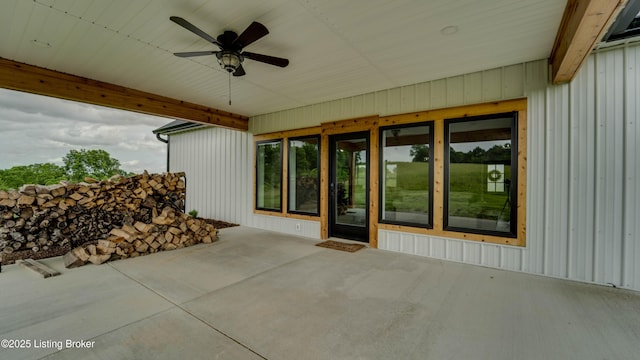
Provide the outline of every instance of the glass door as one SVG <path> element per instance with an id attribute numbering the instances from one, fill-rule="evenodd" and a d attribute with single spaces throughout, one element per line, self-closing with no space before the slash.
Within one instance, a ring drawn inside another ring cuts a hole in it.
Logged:
<path id="1" fill-rule="evenodd" d="M 336 135 L 330 137 L 329 222 L 329 236 L 368 242 L 369 206 L 369 132 Z"/>

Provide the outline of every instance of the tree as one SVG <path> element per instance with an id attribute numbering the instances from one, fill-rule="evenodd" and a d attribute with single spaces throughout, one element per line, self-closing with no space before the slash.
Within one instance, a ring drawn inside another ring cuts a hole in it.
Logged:
<path id="1" fill-rule="evenodd" d="M 34 184 L 45 185 L 54 184 L 66 178 L 64 168 L 50 163 L 45 163 L 43 164 L 35 164 L 23 166 L 16 166 L 9 169 L 0 170 L 0 189 L 16 189 L 25 184 Z"/>
<path id="2" fill-rule="evenodd" d="M 493 161 L 511 161 L 511 150 L 510 145 L 511 144 L 507 143 L 503 145 L 495 145 L 487 151 L 487 157 Z"/>
<path id="3" fill-rule="evenodd" d="M 80 182 L 86 177 L 90 177 L 99 180 L 103 180 L 117 174 L 126 175 L 126 172 L 120 169 L 120 161 L 111 157 L 109 153 L 104 150 L 90 150 L 83 149 L 79 150 L 70 150 L 68 154 L 63 157 L 64 166 L 64 170 L 69 181 Z"/>
<path id="4" fill-rule="evenodd" d="M 429 146 L 424 144 L 415 144 L 411 146 L 410 152 L 410 156 L 412 156 L 412 162 L 429 162 Z"/>

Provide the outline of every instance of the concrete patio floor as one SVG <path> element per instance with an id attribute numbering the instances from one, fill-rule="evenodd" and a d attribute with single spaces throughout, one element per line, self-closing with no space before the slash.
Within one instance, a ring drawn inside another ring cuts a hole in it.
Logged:
<path id="1" fill-rule="evenodd" d="M 66 270 L 60 257 L 42 261 L 63 274 L 46 280 L 17 265 L 4 266 L 0 278 L 0 339 L 22 340 L 23 349 L 0 348 L 0 359 L 411 359 L 640 359 L 640 293 L 369 249 L 351 253 L 315 247 L 315 240 L 243 227 L 221 229 L 219 242 L 95 266 Z M 66 341 L 89 341 L 90 349 L 68 348 Z"/>

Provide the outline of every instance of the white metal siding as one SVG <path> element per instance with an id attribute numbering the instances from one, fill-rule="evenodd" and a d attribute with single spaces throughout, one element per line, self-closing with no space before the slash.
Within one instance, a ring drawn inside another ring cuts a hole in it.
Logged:
<path id="1" fill-rule="evenodd" d="M 625 270 L 623 274 L 623 282 L 626 286 L 636 289 L 640 289 L 640 144 L 640 127 L 637 123 L 640 119 L 640 47 L 626 48 L 625 81 L 625 88 L 626 94 L 624 128 L 625 137 L 624 182 L 624 194 L 625 208 L 623 221 L 624 225 L 623 236 L 623 254 L 622 265 Z"/>
<path id="2" fill-rule="evenodd" d="M 170 135 L 170 170 L 174 172 L 185 171 L 187 180 L 186 211 L 197 209 L 199 216 L 243 224 L 248 224 L 248 215 L 252 210 L 252 192 L 246 191 L 253 186 L 251 166 L 253 143 L 251 134 L 220 128 L 213 127 L 188 132 Z"/>
<path id="3" fill-rule="evenodd" d="M 554 86 L 546 85 L 547 67 L 544 62 L 526 63 L 524 76 L 525 91 L 528 98 L 528 146 L 527 247 L 521 248 L 383 231 L 379 232 L 379 247 L 384 249 L 575 280 L 605 284 L 640 290 L 640 147 L 640 128 L 636 124 L 640 111 L 640 45 L 618 49 L 601 51 L 591 56 L 574 81 L 568 85 Z"/>
<path id="4" fill-rule="evenodd" d="M 253 155 L 254 148 L 252 135 L 248 133 L 220 128 L 212 127 L 170 135 L 170 171 L 174 172 L 185 171 L 187 180 L 186 211 L 197 210 L 199 216 L 237 223 L 243 225 L 288 233 L 314 238 L 320 238 L 320 226 L 319 222 L 260 215 L 253 214 Z"/>
<path id="5" fill-rule="evenodd" d="M 381 249 L 575 280 L 620 286 L 640 291 L 640 144 L 640 127 L 636 123 L 640 113 L 640 45 L 631 45 L 623 48 L 601 51 L 591 56 L 572 83 L 560 86 L 547 85 L 548 67 L 545 60 L 516 65 L 357 96 L 260 116 L 250 119 L 251 132 L 261 133 L 317 125 L 326 121 L 376 114 L 384 115 L 521 97 L 528 97 L 527 247 L 515 247 L 379 230 L 379 245 Z M 202 214 L 255 227 L 319 238 L 320 223 L 253 214 L 253 143 L 250 134 L 220 129 L 206 129 L 172 136 L 171 155 L 172 170 L 185 170 L 188 175 L 188 209 L 196 208 Z M 294 230 L 297 223 L 301 223 L 301 232 Z"/>
<path id="6" fill-rule="evenodd" d="M 510 66 L 459 76 L 380 91 L 274 113 L 257 116 L 250 119 L 250 133 L 259 134 L 319 125 L 323 122 L 373 115 L 390 115 L 492 101 L 524 97 L 525 64 L 517 64 Z"/>

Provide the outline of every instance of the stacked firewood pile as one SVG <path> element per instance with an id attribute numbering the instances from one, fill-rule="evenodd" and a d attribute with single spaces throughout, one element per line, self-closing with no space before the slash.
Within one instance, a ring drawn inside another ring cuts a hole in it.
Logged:
<path id="1" fill-rule="evenodd" d="M 183 209 L 185 194 L 184 173 L 151 174 L 146 173 L 126 178 L 116 177 L 100 182 L 87 178 L 84 183 L 74 184 L 64 182 L 58 185 L 46 186 L 26 185 L 17 191 L 0 191 L 0 255 L 11 256 L 15 260 L 15 255 L 20 254 L 19 258 L 28 258 L 43 252 L 58 255 L 67 251 L 64 262 L 69 268 L 89 262 L 99 264 L 109 260 L 131 257 L 188 246 L 203 242 L 209 243 L 217 240 L 217 230 L 203 220 L 184 214 Z"/>

